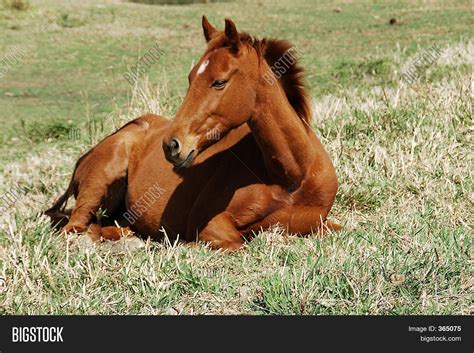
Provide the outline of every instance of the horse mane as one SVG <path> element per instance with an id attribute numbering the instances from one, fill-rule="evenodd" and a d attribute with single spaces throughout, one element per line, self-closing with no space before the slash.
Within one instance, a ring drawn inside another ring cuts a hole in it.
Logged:
<path id="1" fill-rule="evenodd" d="M 282 86 L 289 102 L 298 116 L 303 122 L 305 126 L 309 126 L 312 120 L 312 113 L 306 85 L 304 81 L 304 68 L 299 64 L 299 59 L 295 54 L 295 48 L 293 44 L 286 40 L 270 39 L 269 38 L 257 39 L 244 32 L 240 32 L 240 38 L 241 42 L 247 44 L 256 49 L 259 57 L 265 59 L 271 70 Z M 280 70 L 274 65 L 278 62 L 285 65 L 285 70 Z M 286 58 L 291 58 L 291 62 L 282 61 L 286 54 Z"/>

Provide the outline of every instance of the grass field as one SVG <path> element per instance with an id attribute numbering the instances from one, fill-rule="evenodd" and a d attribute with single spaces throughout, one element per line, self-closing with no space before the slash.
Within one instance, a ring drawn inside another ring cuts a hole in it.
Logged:
<path id="1" fill-rule="evenodd" d="M 470 1 L 339 1 L 240 1 L 221 3 L 163 6 L 113 1 L 102 2 L 37 0 L 24 10 L 12 9 L 6 1 L 0 4 L 0 122 L 3 129 L 0 139 L 0 209 L 0 304 L 2 314 L 474 314 L 472 290 L 474 285 L 472 261 L 473 181 L 472 66 L 474 62 L 473 20 Z M 285 38 L 295 43 L 301 52 L 314 105 L 314 127 L 337 167 L 341 187 L 331 217 L 344 225 L 344 230 L 322 239 L 286 236 L 278 228 L 261 233 L 241 251 L 229 254 L 212 251 L 202 244 L 193 248 L 182 244 L 125 242 L 94 245 L 74 236 L 66 240 L 53 235 L 48 220 L 39 215 L 66 187 L 75 161 L 84 151 L 125 122 L 147 111 L 173 116 L 186 90 L 188 70 L 204 49 L 199 19 L 205 13 L 212 23 L 221 27 L 225 16 L 234 19 L 238 28 L 260 36 Z M 131 86 L 122 75 L 156 44 L 164 53 L 142 76 L 137 84 Z M 420 78 L 408 85 L 399 77 L 425 50 L 436 45 L 442 55 L 420 72 Z M 6 56 L 16 55 L 14 62 L 5 64 Z"/>

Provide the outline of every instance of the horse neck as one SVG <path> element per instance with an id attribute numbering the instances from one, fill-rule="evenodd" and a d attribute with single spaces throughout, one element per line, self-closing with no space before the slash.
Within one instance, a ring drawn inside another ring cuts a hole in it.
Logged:
<path id="1" fill-rule="evenodd" d="M 314 148 L 311 142 L 311 137 L 302 121 L 291 106 L 279 81 L 272 83 L 262 82 L 256 100 L 256 107 L 248 124 L 262 152 L 266 168 L 271 178 L 291 189 L 296 189 L 302 182 L 314 159 Z"/>

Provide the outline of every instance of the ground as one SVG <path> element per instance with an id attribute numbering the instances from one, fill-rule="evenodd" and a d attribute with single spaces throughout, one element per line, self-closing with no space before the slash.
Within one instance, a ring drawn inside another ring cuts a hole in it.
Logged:
<path id="1" fill-rule="evenodd" d="M 335 3 L 323 1 L 249 1 L 173 6 L 147 5 L 115 1 L 30 1 L 26 9 L 13 9 L 10 0 L 0 3 L 0 118 L 2 130 L 0 149 L 0 312 L 6 314 L 472 314 L 472 209 L 474 199 L 472 177 L 472 69 L 474 54 L 472 9 L 469 1 L 346 1 Z M 324 238 L 287 236 L 277 228 L 259 233 L 245 248 L 231 255 L 213 251 L 202 244 L 192 247 L 181 244 L 124 242 L 94 246 L 77 237 L 57 237 L 41 213 L 65 189 L 78 156 L 125 122 L 147 111 L 173 116 L 185 93 L 188 72 L 205 47 L 200 28 L 201 15 L 206 14 L 214 25 L 222 27 L 225 16 L 233 19 L 239 28 L 255 35 L 289 39 L 298 47 L 313 101 L 315 120 L 313 127 L 334 161 L 341 186 L 330 218 L 342 224 L 344 229 Z M 122 75 L 157 44 L 161 53 L 154 64 L 145 66 L 138 83 L 131 85 Z M 423 54 L 439 47 L 440 54 L 417 70 L 417 79 L 406 83 L 400 76 Z"/>

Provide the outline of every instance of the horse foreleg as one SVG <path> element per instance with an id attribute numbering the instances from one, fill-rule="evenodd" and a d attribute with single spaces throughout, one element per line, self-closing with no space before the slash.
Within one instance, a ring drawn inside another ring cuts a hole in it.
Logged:
<path id="1" fill-rule="evenodd" d="M 317 233 L 315 234 L 323 235 L 329 232 L 338 230 L 342 228 L 340 225 L 327 220 L 327 215 L 329 211 L 329 207 L 311 206 L 305 206 L 291 205 L 277 210 L 266 217 L 260 222 L 252 226 L 252 228 L 267 228 L 274 224 L 278 224 L 286 228 L 287 232 L 291 234 L 297 234 L 304 235 Z"/>
<path id="2" fill-rule="evenodd" d="M 240 249 L 244 243 L 244 239 L 241 234 L 237 229 L 235 223 L 227 212 L 223 212 L 212 218 L 204 228 L 200 232 L 198 238 L 210 244 L 213 249 L 221 249 L 230 251 Z"/>

